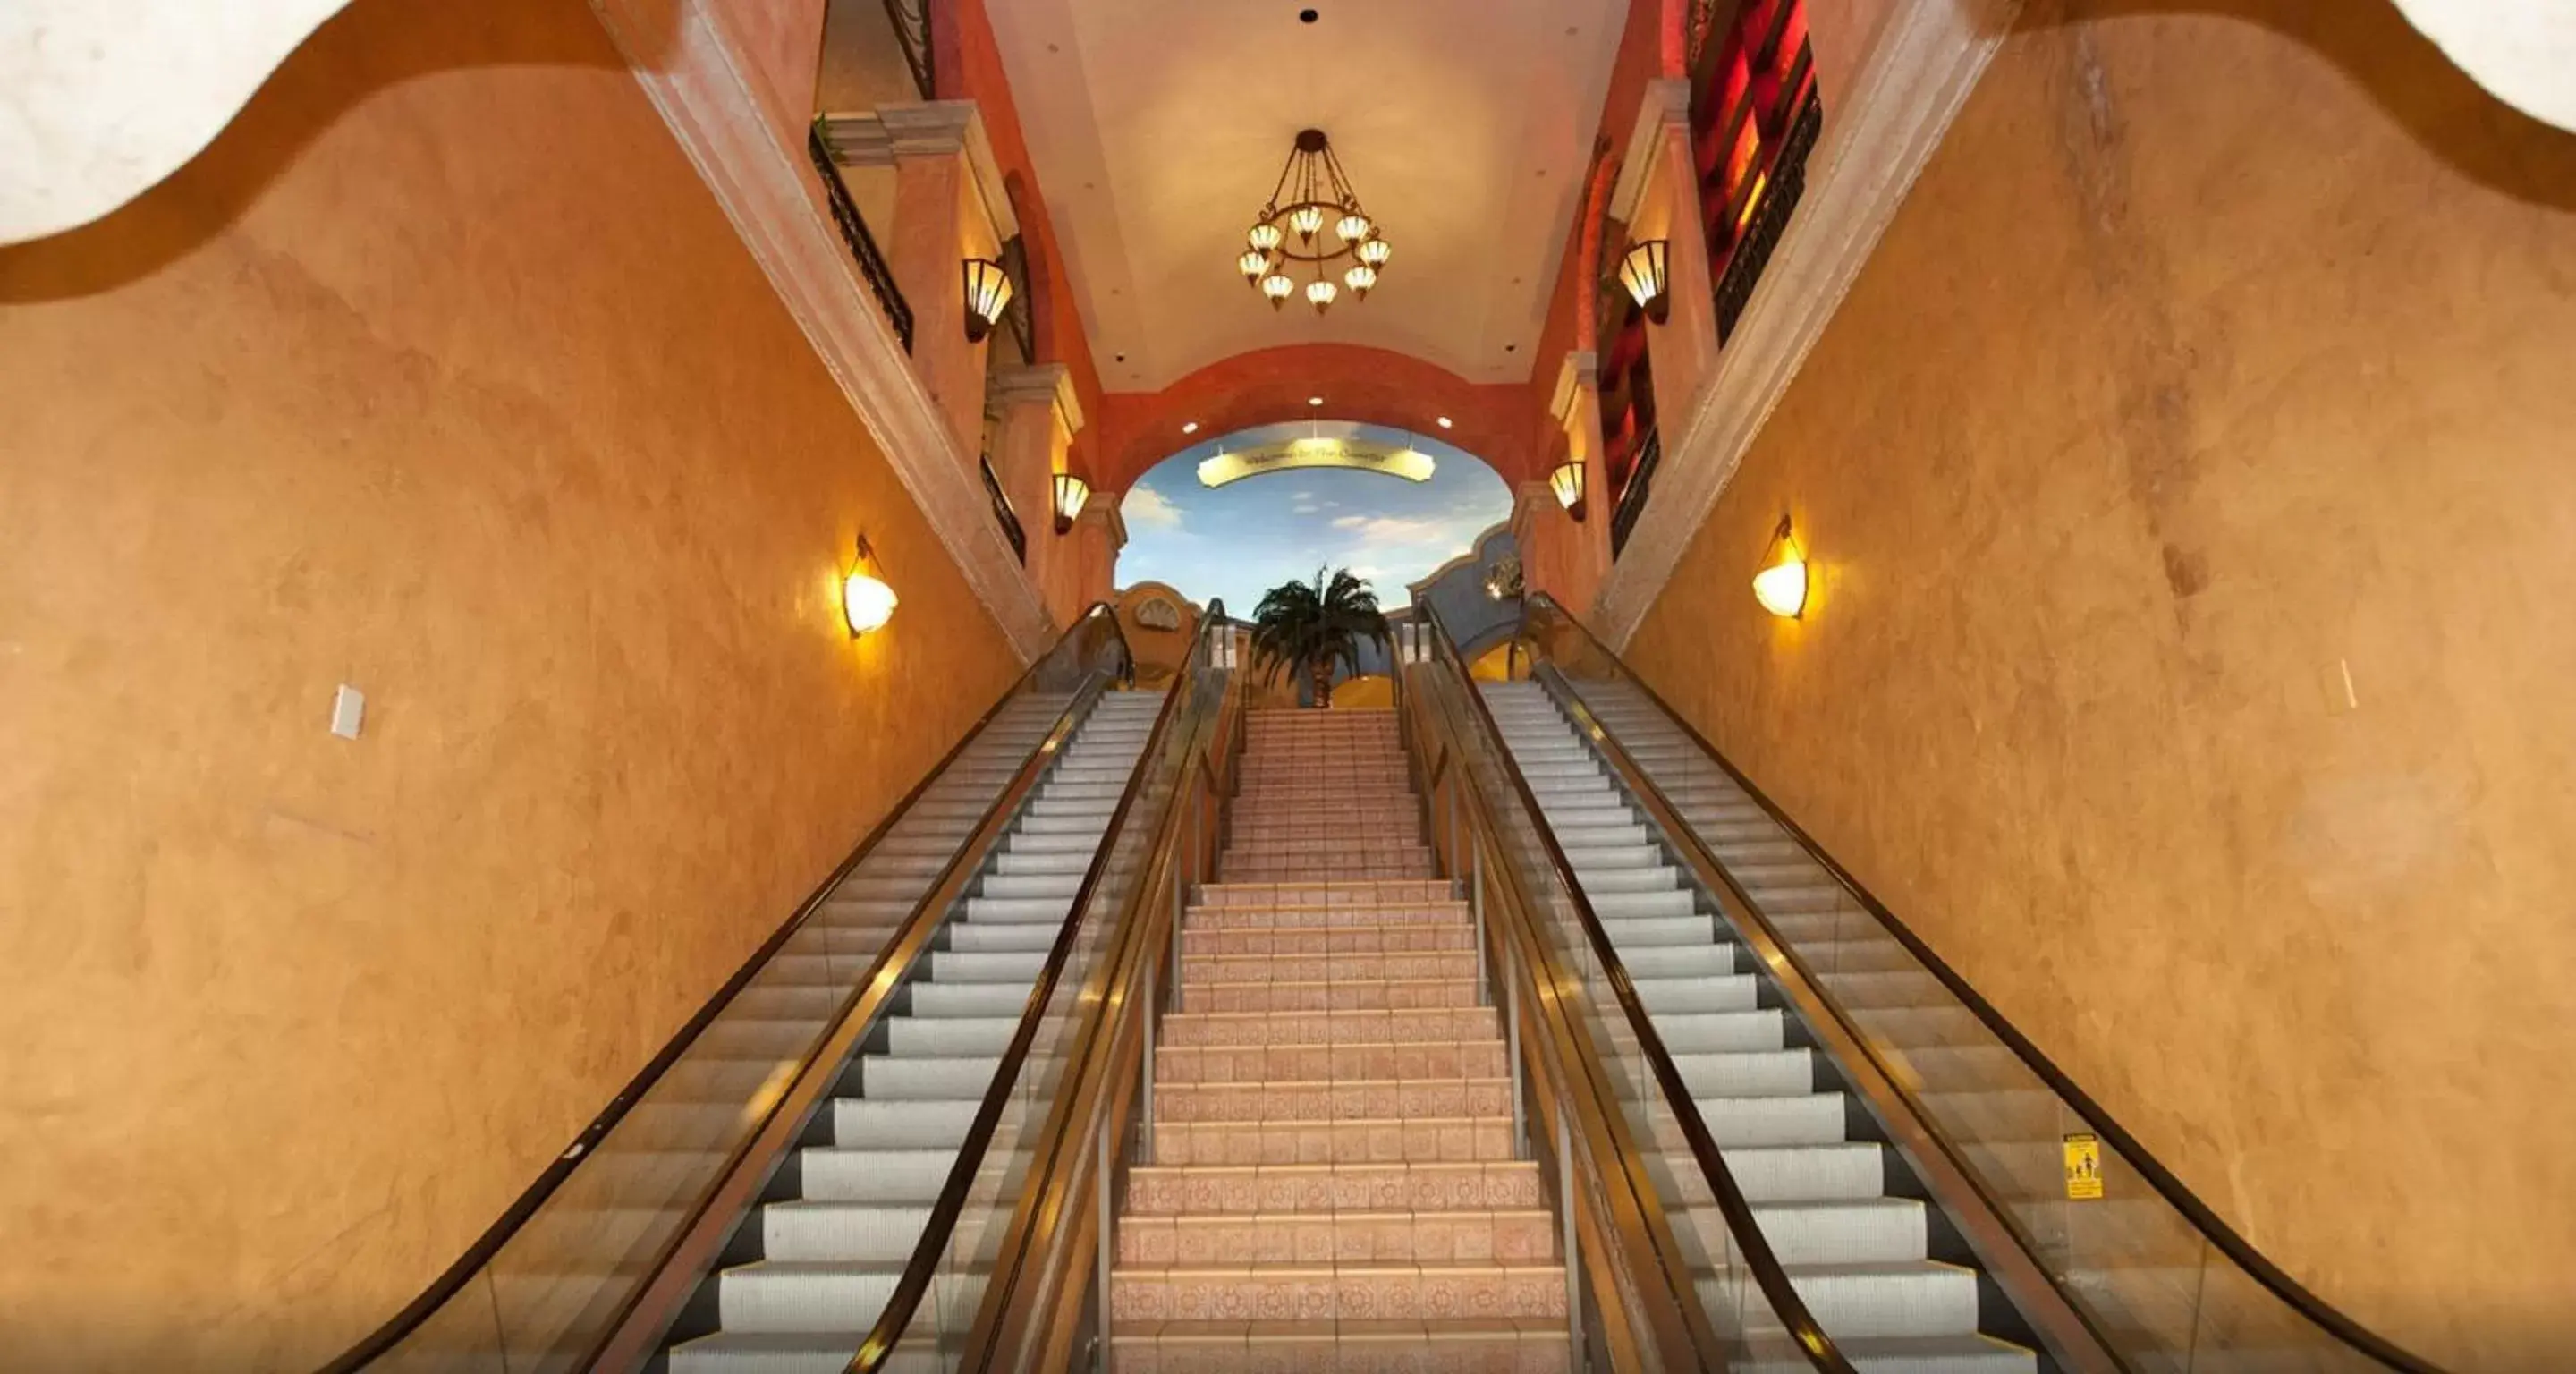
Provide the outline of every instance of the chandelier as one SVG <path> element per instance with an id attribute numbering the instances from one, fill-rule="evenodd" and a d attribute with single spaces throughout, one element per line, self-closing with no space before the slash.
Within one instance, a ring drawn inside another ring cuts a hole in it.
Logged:
<path id="1" fill-rule="evenodd" d="M 1248 247 L 1236 262 L 1245 279 L 1278 309 L 1299 289 L 1296 276 L 1311 270 L 1314 278 L 1303 285 L 1303 295 L 1319 315 L 1330 309 L 1343 285 L 1364 300 L 1393 252 L 1377 225 L 1362 209 L 1322 130 L 1301 130 L 1274 191 L 1246 235 Z M 1351 263 L 1334 282 L 1332 265 L 1346 259 Z"/>

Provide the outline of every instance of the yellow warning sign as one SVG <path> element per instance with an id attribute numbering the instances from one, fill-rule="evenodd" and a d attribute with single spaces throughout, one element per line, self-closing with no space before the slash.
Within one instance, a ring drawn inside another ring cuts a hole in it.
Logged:
<path id="1" fill-rule="evenodd" d="M 2067 1134 L 2063 1140 L 2063 1148 L 2066 1196 L 2071 1200 L 2097 1200 L 2105 1195 L 2098 1138 L 2090 1133 Z"/>

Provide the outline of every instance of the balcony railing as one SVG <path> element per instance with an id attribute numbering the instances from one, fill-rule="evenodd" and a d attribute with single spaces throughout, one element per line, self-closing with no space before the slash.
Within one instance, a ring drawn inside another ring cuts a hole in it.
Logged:
<path id="1" fill-rule="evenodd" d="M 1728 259 L 1713 291 L 1718 336 L 1721 346 L 1729 339 L 1773 254 L 1803 193 L 1806 164 L 1821 131 L 1822 110 L 1818 97 L 1811 91 L 1799 109 L 1770 173 L 1767 188 L 1739 245 Z"/>
<path id="2" fill-rule="evenodd" d="M 819 116 L 809 128 L 808 153 L 821 179 L 836 226 L 906 351 L 911 352 L 914 339 L 914 317 L 883 255 L 866 226 L 839 173 L 824 130 L 824 122 Z"/>
<path id="3" fill-rule="evenodd" d="M 1025 531 L 987 458 L 979 456 L 979 467 L 982 479 L 994 516 L 1022 565 L 1026 563 L 1027 543 Z"/>
<path id="4" fill-rule="evenodd" d="M 935 70 L 933 33 L 927 0 L 884 0 L 884 8 L 895 37 L 922 100 L 934 100 Z"/>
<path id="5" fill-rule="evenodd" d="M 1649 497 L 1653 477 L 1661 455 L 1660 429 L 1649 428 L 1641 438 L 1633 465 L 1612 517 L 1611 535 L 1614 561 L 1623 549 Z"/>

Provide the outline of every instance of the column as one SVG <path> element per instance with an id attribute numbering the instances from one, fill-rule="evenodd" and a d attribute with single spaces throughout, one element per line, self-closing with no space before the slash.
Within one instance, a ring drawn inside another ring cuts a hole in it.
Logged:
<path id="1" fill-rule="evenodd" d="M 1059 547 L 1060 558 L 1045 585 L 1049 606 L 1059 625 L 1068 625 L 1092 603 L 1110 598 L 1114 589 L 1116 559 L 1128 536 L 1118 507 L 1121 493 L 1096 493 L 1075 522 L 1073 530 Z"/>
<path id="2" fill-rule="evenodd" d="M 1019 232 L 1002 179 L 974 101 L 953 100 L 881 106 L 870 113 L 830 116 L 827 135 L 841 160 L 852 166 L 891 166 L 895 173 L 893 226 L 877 236 L 895 280 L 914 316 L 913 365 L 970 462 L 980 450 L 986 359 L 992 340 L 971 344 L 965 339 L 964 260 L 998 257 L 1001 244 Z"/>
<path id="3" fill-rule="evenodd" d="M 1048 591 L 1071 555 L 1066 547 L 1072 536 L 1055 534 L 1053 518 L 1053 475 L 1067 469 L 1074 436 L 1084 421 L 1068 368 L 1052 363 L 1002 369 L 994 373 L 987 391 L 988 405 L 997 421 L 990 460 L 1028 538 L 1027 572 L 1052 610 L 1058 602 Z"/>
<path id="4" fill-rule="evenodd" d="M 1558 602 L 1579 616 L 1587 615 L 1611 564 L 1609 529 L 1615 500 L 1606 475 L 1597 358 L 1590 350 L 1570 350 L 1563 358 L 1550 406 L 1563 438 L 1562 461 L 1573 461 L 1584 466 L 1584 516 L 1579 521 L 1564 509 L 1544 482 L 1537 485 L 1545 498 L 1544 509 L 1532 512 L 1533 536 L 1548 546 L 1547 581 L 1541 584 Z"/>

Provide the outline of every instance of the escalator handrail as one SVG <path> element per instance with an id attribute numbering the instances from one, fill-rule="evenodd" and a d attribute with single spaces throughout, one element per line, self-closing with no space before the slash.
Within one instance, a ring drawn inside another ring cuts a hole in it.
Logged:
<path id="1" fill-rule="evenodd" d="M 465 1251 L 398 1312 L 320 1368 L 318 1374 L 347 1374 L 390 1352 L 480 1273 L 592 1154 L 593 1150 L 670 1070 L 707 1029 L 854 872 L 932 786 L 938 782 L 1006 707 L 1021 697 L 1065 645 L 1101 620 L 1118 645 L 1119 676 L 1132 679 L 1134 659 L 1111 602 L 1095 603 L 1062 632 L 886 813 L 773 933 L 737 968 Z M 1080 704 L 1078 689 L 1066 712 Z"/>
<path id="2" fill-rule="evenodd" d="M 1161 707 L 1068 908 L 1069 915 L 1049 951 L 1018 1022 L 910 1258 L 873 1327 L 845 1368 L 852 1374 L 879 1370 L 895 1351 L 946 1256 L 955 1225 L 1025 1063 L 1054 990 L 1089 919 L 1093 897 L 1179 707 L 1195 677 L 1190 670 L 1214 627 L 1229 624 L 1220 601 L 1212 599 Z"/>
<path id="3" fill-rule="evenodd" d="M 1764 811 L 1798 847 L 1914 957 L 1992 1034 L 2226 1257 L 2301 1316 L 2358 1351 L 2407 1374 L 2446 1374 L 2442 1369 L 2374 1333 L 2281 1270 L 2219 1216 L 1940 957 L 1837 861 L 1572 613 L 1541 591 L 1524 601 L 1524 624 L 1534 606 L 1552 612 L 1586 641 L 1673 726 Z M 1525 633 L 1519 637 L 1535 646 L 1539 642 Z M 1789 941 L 1779 944 L 1796 957 Z"/>
<path id="4" fill-rule="evenodd" d="M 1814 1369 L 1829 1374 L 1857 1374 L 1808 1308 L 1761 1230 L 1750 1204 L 1724 1161 L 1662 1039 L 1648 1017 L 1632 981 L 1581 886 L 1539 803 L 1437 610 L 1425 606 L 1441 656 L 1450 667 L 1543 846 L 1643 1054 L 1709 1187 L 1733 1240 L 1773 1312 Z"/>

